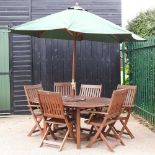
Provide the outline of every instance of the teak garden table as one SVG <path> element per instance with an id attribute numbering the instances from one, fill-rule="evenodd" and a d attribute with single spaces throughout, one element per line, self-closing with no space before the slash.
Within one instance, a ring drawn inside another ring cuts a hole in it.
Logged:
<path id="1" fill-rule="evenodd" d="M 76 132 L 77 142 L 77 146 L 78 150 L 80 148 L 81 138 L 81 133 L 80 129 L 81 125 L 80 120 L 80 111 L 83 109 L 92 109 L 102 107 L 108 106 L 110 102 L 110 98 L 94 98 L 94 97 L 92 98 L 88 97 L 90 98 L 85 98 L 85 100 L 82 96 L 81 100 L 76 99 L 76 96 L 75 98 L 75 102 L 70 96 L 71 100 L 69 100 L 66 96 L 66 98 L 67 99 L 63 98 L 64 102 L 64 106 L 67 107 L 76 109 Z"/>

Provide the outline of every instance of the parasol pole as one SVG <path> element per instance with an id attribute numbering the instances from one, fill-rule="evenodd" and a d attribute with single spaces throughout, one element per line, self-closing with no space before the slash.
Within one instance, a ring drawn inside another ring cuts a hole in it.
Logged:
<path id="1" fill-rule="evenodd" d="M 76 36 L 77 36 L 75 32 L 73 35 L 73 42 L 74 40 L 73 47 L 72 60 L 72 80 L 71 85 L 72 83 L 73 96 L 77 94 L 75 94 L 76 90 L 76 86 L 75 77 L 75 72 L 76 58 Z"/>
<path id="2" fill-rule="evenodd" d="M 72 96 L 76 95 L 76 89 L 75 74 L 75 65 L 76 61 L 75 63 L 76 59 L 76 40 L 78 36 L 78 33 L 76 32 L 72 32 L 67 29 L 63 29 L 73 38 L 73 42 L 72 57 L 72 83 L 71 81 L 72 89 Z"/>

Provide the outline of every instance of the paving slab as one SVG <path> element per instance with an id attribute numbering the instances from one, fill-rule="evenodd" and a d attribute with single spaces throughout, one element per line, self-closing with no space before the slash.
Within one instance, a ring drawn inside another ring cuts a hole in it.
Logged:
<path id="1" fill-rule="evenodd" d="M 27 136 L 28 131 L 32 128 L 33 121 L 32 117 L 29 115 L 12 115 L 10 116 L 4 117 L 0 117 L 0 155 L 106 155 L 155 155 L 155 134 L 146 127 L 141 124 L 136 120 L 132 117 L 131 118 L 128 125 L 133 133 L 135 137 L 135 138 L 131 140 L 128 136 L 123 137 L 123 140 L 125 144 L 125 146 L 119 145 L 115 148 L 113 153 L 108 150 L 108 149 L 102 141 L 99 141 L 92 146 L 92 148 L 86 148 L 86 143 L 87 145 L 88 141 L 82 141 L 81 145 L 81 149 L 76 149 L 76 144 L 71 140 L 67 140 L 63 149 L 60 153 L 57 148 L 54 148 L 50 146 L 44 145 L 44 146 L 40 148 L 39 146 L 41 141 L 41 136 L 37 133 L 30 137 Z M 119 123 L 118 126 L 119 128 Z"/>

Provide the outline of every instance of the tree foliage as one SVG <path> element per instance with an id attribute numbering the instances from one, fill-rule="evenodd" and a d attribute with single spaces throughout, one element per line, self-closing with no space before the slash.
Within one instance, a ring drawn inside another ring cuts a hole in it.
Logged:
<path id="1" fill-rule="evenodd" d="M 149 36 L 155 35 L 155 9 L 152 10 L 150 9 L 144 12 L 140 12 L 138 16 L 129 22 L 128 21 L 127 29 L 130 31 L 134 32 L 134 33 L 139 35 L 145 38 Z"/>

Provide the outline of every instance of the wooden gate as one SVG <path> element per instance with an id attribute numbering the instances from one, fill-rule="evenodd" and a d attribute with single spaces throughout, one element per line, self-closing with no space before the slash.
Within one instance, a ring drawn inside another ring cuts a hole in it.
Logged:
<path id="1" fill-rule="evenodd" d="M 0 28 L 0 113 L 6 113 L 10 112 L 10 85 L 9 62 L 9 42 L 8 33 L 7 29 L 5 29 L 1 27 Z"/>

